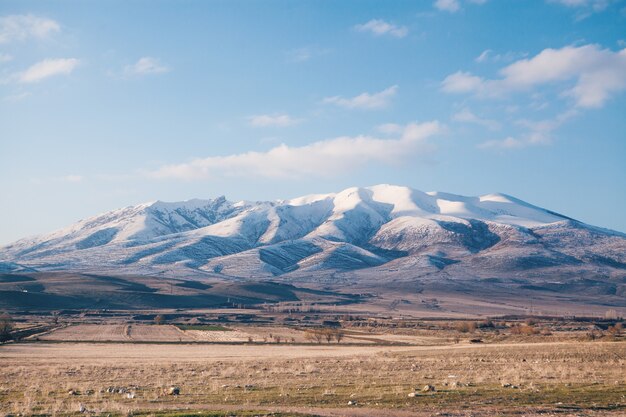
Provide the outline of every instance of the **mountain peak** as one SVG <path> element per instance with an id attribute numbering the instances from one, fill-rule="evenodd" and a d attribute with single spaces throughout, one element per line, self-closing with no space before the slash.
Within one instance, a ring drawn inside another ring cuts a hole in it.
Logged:
<path id="1" fill-rule="evenodd" d="M 0 250 L 0 262 L 47 269 L 105 270 L 144 273 L 192 271 L 206 274 L 219 273 L 238 277 L 283 275 L 319 271 L 368 270 L 372 268 L 391 268 L 399 274 L 415 274 L 412 265 L 441 268 L 465 273 L 478 265 L 489 265 L 495 275 L 518 271 L 521 265 L 543 268 L 552 265 L 579 265 L 586 262 L 608 262 L 607 268 L 616 268 L 626 263 L 618 254 L 626 253 L 626 240 L 622 235 L 570 221 L 566 217 L 502 193 L 495 193 L 472 197 L 440 192 L 423 192 L 409 187 L 387 184 L 365 187 L 351 187 L 336 193 L 310 195 L 287 200 L 232 203 L 223 196 L 211 199 L 195 199 L 179 202 L 156 201 L 111 211 L 79 222 L 51 234 L 21 240 Z"/>

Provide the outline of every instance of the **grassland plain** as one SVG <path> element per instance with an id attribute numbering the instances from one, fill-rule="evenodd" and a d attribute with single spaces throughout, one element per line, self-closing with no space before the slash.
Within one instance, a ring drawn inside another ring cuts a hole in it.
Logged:
<path id="1" fill-rule="evenodd" d="M 558 342 L 479 344 L 461 344 L 430 346 L 253 345 L 245 345 L 50 343 L 46 342 L 9 344 L 0 347 L 0 411 L 5 415 L 68 415 L 84 413 L 94 415 L 283 415 L 365 416 L 452 415 L 531 415 L 626 416 L 626 343 L 616 342 L 571 340 Z M 172 386 L 180 389 L 179 395 L 168 395 Z M 435 391 L 421 392 L 425 385 L 433 386 Z"/>

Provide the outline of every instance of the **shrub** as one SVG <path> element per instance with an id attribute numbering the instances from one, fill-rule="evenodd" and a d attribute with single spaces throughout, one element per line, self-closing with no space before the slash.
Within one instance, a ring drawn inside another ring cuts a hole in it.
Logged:
<path id="1" fill-rule="evenodd" d="M 454 327 L 457 331 L 464 333 L 473 333 L 476 329 L 476 323 L 474 322 L 467 322 L 463 321 L 465 322 L 457 322 Z"/>
<path id="2" fill-rule="evenodd" d="M 14 327 L 13 322 L 10 316 L 7 313 L 0 315 L 0 342 L 8 341 L 12 339 L 11 333 Z"/>
<path id="3" fill-rule="evenodd" d="M 520 335 L 534 335 L 539 333 L 539 330 L 537 329 L 532 325 L 526 324 L 522 324 L 524 325 L 519 325 L 511 327 L 511 334 Z"/>

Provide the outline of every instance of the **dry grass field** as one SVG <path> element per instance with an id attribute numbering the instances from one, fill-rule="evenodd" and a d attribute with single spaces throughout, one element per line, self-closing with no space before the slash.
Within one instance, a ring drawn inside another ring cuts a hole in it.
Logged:
<path id="1" fill-rule="evenodd" d="M 626 414 L 626 346 L 623 342 L 571 341 L 561 342 L 466 344 L 414 347 L 401 346 L 295 345 L 239 345 L 75 343 L 23 343 L 0 346 L 0 413 L 7 415 L 80 415 L 131 415 L 311 415 L 346 416 L 385 415 L 389 416 L 442 415 L 599 415 L 622 416 Z M 168 395 L 172 386 L 180 389 L 179 395 Z M 432 385 L 435 391 L 421 392 L 424 385 Z"/>

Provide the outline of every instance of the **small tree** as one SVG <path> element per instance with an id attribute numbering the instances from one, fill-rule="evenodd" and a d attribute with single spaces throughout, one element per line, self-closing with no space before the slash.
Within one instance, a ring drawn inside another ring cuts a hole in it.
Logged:
<path id="1" fill-rule="evenodd" d="M 59 313 L 58 311 L 54 311 L 52 314 L 52 322 L 55 326 L 56 325 L 59 323 Z"/>
<path id="2" fill-rule="evenodd" d="M 621 335 L 623 328 L 623 327 L 622 323 L 617 323 L 613 326 L 609 326 L 608 331 L 612 336 L 617 337 Z"/>
<path id="3" fill-rule="evenodd" d="M 160 325 L 164 324 L 165 323 L 165 319 L 164 315 L 160 314 L 156 316 L 155 316 L 154 320 L 155 324 Z"/>
<path id="4" fill-rule="evenodd" d="M 332 330 L 328 329 L 323 331 L 324 338 L 326 339 L 327 343 L 331 343 L 334 337 L 334 333 Z"/>
<path id="5" fill-rule="evenodd" d="M 11 333 L 14 327 L 13 322 L 11 318 L 8 314 L 4 313 L 4 314 L 0 315 L 0 342 L 11 340 Z"/>
<path id="6" fill-rule="evenodd" d="M 343 331 L 339 330 L 338 329 L 335 333 L 335 338 L 338 344 L 339 343 L 340 343 L 344 336 L 345 335 Z"/>

